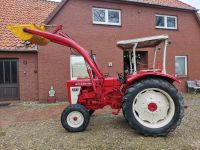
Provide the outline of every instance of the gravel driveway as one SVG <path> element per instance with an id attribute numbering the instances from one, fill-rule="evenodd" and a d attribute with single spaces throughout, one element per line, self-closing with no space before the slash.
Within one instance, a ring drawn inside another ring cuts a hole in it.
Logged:
<path id="1" fill-rule="evenodd" d="M 113 150 L 124 149 L 131 150 L 129 149 L 140 150 L 154 150 L 169 149 L 173 150 L 177 149 L 184 150 L 200 149 L 200 100 L 198 96 L 197 99 L 189 100 L 185 102 L 189 107 L 185 111 L 185 116 L 181 124 L 181 126 L 176 129 L 175 132 L 171 133 L 166 137 L 153 138 L 151 137 L 145 137 L 135 132 L 126 122 L 121 114 L 118 116 L 114 116 L 108 113 L 109 109 L 102 110 L 94 113 L 96 114 L 91 118 L 90 123 L 86 131 L 81 133 L 70 133 L 65 131 L 60 124 L 60 113 L 66 104 L 57 104 L 49 105 L 45 104 L 41 105 L 37 104 L 29 104 L 17 106 L 9 108 L 0 108 L 0 118 L 2 122 L 0 130 L 0 150 L 29 150 L 27 149 L 36 150 L 59 150 L 63 149 L 67 150 L 88 149 L 95 150 L 93 149 L 102 150 L 106 149 Z M 13 109 L 17 107 L 21 107 L 18 112 L 14 113 L 11 119 L 2 116 L 3 112 Z M 46 117 L 39 117 L 38 121 L 32 113 L 33 120 L 30 119 L 30 112 L 39 112 L 41 115 L 37 116 L 48 116 Z M 15 116 L 19 115 L 20 110 L 24 111 L 24 118 L 19 121 L 15 120 Z M 6 120 L 7 119 L 7 122 L 3 124 L 2 120 Z M 51 111 L 51 113 L 47 113 L 47 109 Z M 28 121 L 25 114 L 28 114 Z"/>

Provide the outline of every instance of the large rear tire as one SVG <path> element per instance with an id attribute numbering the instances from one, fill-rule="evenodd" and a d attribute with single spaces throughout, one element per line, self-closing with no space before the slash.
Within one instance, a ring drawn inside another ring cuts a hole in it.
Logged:
<path id="1" fill-rule="evenodd" d="M 183 98 L 181 94 L 172 84 L 165 80 L 153 78 L 145 79 L 135 83 L 128 88 L 123 99 L 123 104 L 124 104 L 122 108 L 124 113 L 125 118 L 127 119 L 131 127 L 135 129 L 146 136 L 166 136 L 170 132 L 175 130 L 178 125 L 180 125 L 182 119 L 184 115 L 184 107 Z"/>
<path id="2" fill-rule="evenodd" d="M 62 125 L 67 131 L 72 132 L 80 132 L 85 130 L 88 125 L 90 119 L 90 115 L 88 111 L 84 106 L 78 104 L 74 104 L 72 105 L 71 105 L 64 109 L 64 110 L 61 116 L 61 121 Z"/>
<path id="3" fill-rule="evenodd" d="M 125 107 L 126 103 L 125 100 L 122 104 L 122 113 L 126 121 L 127 121 L 127 118 L 125 113 L 126 105 Z"/>

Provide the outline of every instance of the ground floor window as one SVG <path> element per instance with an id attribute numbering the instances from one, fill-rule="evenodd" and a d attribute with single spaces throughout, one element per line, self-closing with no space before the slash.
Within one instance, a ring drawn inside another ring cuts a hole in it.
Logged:
<path id="1" fill-rule="evenodd" d="M 187 64 L 187 56 L 175 56 L 175 74 L 179 76 L 186 76 L 187 74 L 187 69 L 188 71 Z"/>
<path id="2" fill-rule="evenodd" d="M 71 78 L 72 80 L 76 80 L 82 78 L 89 78 L 87 70 L 85 61 L 83 57 L 81 56 L 71 55 L 70 58 L 70 70 Z"/>
<path id="3" fill-rule="evenodd" d="M 0 59 L 0 100 L 9 98 L 14 99 L 18 98 L 18 71 L 17 60 L 13 59 Z"/>

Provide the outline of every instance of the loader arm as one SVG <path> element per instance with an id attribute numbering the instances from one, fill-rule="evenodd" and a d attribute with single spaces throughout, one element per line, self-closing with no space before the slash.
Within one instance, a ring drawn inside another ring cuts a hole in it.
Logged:
<path id="1" fill-rule="evenodd" d="M 84 59 L 88 64 L 93 71 L 99 80 L 104 78 L 103 74 L 99 68 L 90 56 L 88 51 L 82 47 L 80 45 L 70 38 L 60 31 L 59 34 L 56 34 L 56 32 L 51 33 L 47 31 L 45 31 L 44 26 L 30 25 L 12 25 L 7 27 L 9 28 L 8 29 L 12 31 L 17 37 L 23 40 L 27 40 L 33 43 L 34 43 L 38 44 L 38 42 L 46 40 L 49 41 L 62 45 L 75 49 Z M 33 41 L 31 36 L 36 36 L 34 40 Z M 49 42 L 47 42 L 45 41 L 45 44 L 41 44 L 39 43 L 39 45 L 44 45 Z M 36 40 L 37 42 L 35 42 Z"/>
<path id="2" fill-rule="evenodd" d="M 94 72 L 96 76 L 100 79 L 103 78 L 103 75 L 98 68 L 94 62 L 91 58 L 88 51 L 82 47 L 73 40 L 66 36 L 65 37 L 60 35 L 55 34 L 45 31 L 35 30 L 27 28 L 24 28 L 23 31 L 28 33 L 40 36 L 50 40 L 50 41 L 58 44 L 67 46 L 76 50 L 85 60 L 89 65 Z"/>

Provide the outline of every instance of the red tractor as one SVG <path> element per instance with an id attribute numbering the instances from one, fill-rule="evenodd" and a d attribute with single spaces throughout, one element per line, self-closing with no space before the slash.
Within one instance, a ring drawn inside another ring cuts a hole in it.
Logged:
<path id="1" fill-rule="evenodd" d="M 61 116 L 61 122 L 63 127 L 70 132 L 77 132 L 84 131 L 88 125 L 92 113 L 97 110 L 109 106 L 116 111 L 113 112 L 114 115 L 118 115 L 121 109 L 125 119 L 126 119 L 130 126 L 146 136 L 163 136 L 174 130 L 180 123 L 184 115 L 184 108 L 183 97 L 173 84 L 173 82 L 180 82 L 175 77 L 166 73 L 166 53 L 169 42 L 167 35 L 156 36 L 120 41 L 116 45 L 123 50 L 128 51 L 129 55 L 130 64 L 128 73 L 124 75 L 119 73 L 117 77 L 109 77 L 104 75 L 90 53 L 61 31 L 61 26 L 58 26 L 52 33 L 45 31 L 45 25 L 19 25 L 7 27 L 18 37 L 24 40 L 41 45 L 46 45 L 49 41 L 69 47 L 73 49 L 83 57 L 86 63 L 89 78 L 87 79 L 71 80 L 67 81 L 68 100 L 69 104 L 64 110 Z M 151 48 L 155 46 L 154 61 L 151 69 L 137 71 L 136 48 Z M 155 64 L 157 51 L 159 50 L 158 46 L 163 42 L 163 60 L 162 69 L 156 69 Z"/>

